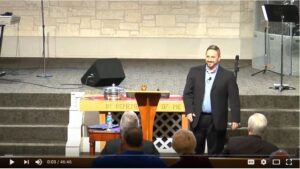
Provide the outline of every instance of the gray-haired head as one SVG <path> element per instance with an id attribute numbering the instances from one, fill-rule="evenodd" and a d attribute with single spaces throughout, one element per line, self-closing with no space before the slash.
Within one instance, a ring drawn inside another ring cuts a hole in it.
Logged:
<path id="1" fill-rule="evenodd" d="M 255 113 L 249 117 L 248 122 L 248 130 L 249 134 L 254 135 L 262 136 L 267 126 L 267 120 L 265 116 L 263 114 L 259 113 Z"/>
<path id="2" fill-rule="evenodd" d="M 134 111 L 125 111 L 122 116 L 120 122 L 121 137 L 122 135 L 123 137 L 124 131 L 125 131 L 129 128 L 138 128 L 139 126 L 139 121 L 138 117 Z"/>
<path id="3" fill-rule="evenodd" d="M 181 129 L 177 131 L 176 131 L 173 136 L 172 139 L 172 146 L 173 148 L 178 154 L 183 155 L 188 155 L 193 154 L 195 153 L 195 149 L 197 144 L 196 139 L 194 135 L 190 130 L 185 129 Z"/>

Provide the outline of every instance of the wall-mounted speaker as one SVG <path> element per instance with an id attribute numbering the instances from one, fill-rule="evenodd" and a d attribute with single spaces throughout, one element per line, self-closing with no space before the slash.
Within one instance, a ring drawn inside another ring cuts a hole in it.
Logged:
<path id="1" fill-rule="evenodd" d="M 82 84 L 88 85 L 91 86 L 98 86 L 102 87 L 106 86 L 110 86 L 114 83 L 115 85 L 119 85 L 125 78 L 125 75 L 122 64 L 120 60 L 115 58 L 112 58 L 108 59 L 97 59 L 93 64 L 82 77 L 81 80 Z"/>

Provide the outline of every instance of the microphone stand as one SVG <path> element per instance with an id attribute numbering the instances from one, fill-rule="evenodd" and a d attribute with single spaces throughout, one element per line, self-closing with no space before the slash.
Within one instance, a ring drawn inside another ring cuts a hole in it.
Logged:
<path id="1" fill-rule="evenodd" d="M 45 49 L 45 31 L 44 16 L 44 5 L 43 0 L 41 0 L 41 4 L 42 18 L 42 24 L 43 40 L 43 49 L 42 53 L 43 57 L 43 72 L 44 73 L 37 75 L 37 77 L 48 78 L 53 76 L 49 74 L 46 74 L 46 64 Z"/>
<path id="2" fill-rule="evenodd" d="M 237 80 L 237 76 L 239 69 L 239 55 L 236 55 L 234 65 L 234 74 L 235 80 Z"/>
<path id="3" fill-rule="evenodd" d="M 283 14 L 281 17 L 281 55 L 280 60 L 281 58 L 280 66 L 281 70 L 280 73 L 281 71 L 280 76 L 280 84 L 274 84 L 274 88 L 275 90 L 279 90 L 281 92 L 284 90 L 294 89 L 291 87 L 290 88 L 288 84 L 283 84 L 283 30 L 284 24 L 283 26 L 285 17 Z"/>
<path id="4" fill-rule="evenodd" d="M 0 25 L 1 30 L 0 33 L 0 57 L 1 55 L 2 43 L 4 34 L 2 33 L 4 33 L 4 29 L 5 25 Z M 0 77 L 1 77 L 6 75 L 6 72 L 5 71 L 1 71 L 0 73 Z"/>

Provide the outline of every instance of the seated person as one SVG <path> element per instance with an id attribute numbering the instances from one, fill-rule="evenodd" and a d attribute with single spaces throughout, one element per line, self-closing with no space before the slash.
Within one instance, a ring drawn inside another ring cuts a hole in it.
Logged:
<path id="1" fill-rule="evenodd" d="M 151 155 L 147 155 L 142 151 L 143 137 L 142 131 L 141 129 L 136 127 L 131 127 L 133 128 L 128 128 L 125 130 L 123 130 L 123 134 L 121 136 L 121 145 L 123 152 L 120 154 L 107 156 L 97 157 L 93 162 L 93 163 L 92 167 L 111 168 L 109 167 L 118 168 L 163 168 L 167 166 L 165 164 L 159 157 Z"/>
<path id="2" fill-rule="evenodd" d="M 254 113 L 256 114 L 251 115 L 248 120 L 248 136 L 240 136 L 229 138 L 228 142 L 223 151 L 224 156 L 225 155 L 243 155 L 248 156 L 246 155 L 268 156 L 273 152 L 279 149 L 278 148 L 278 147 L 262 139 L 263 134 L 267 126 L 267 121 L 266 117 L 262 114 L 258 113 Z"/>
<path id="3" fill-rule="evenodd" d="M 121 136 L 125 130 L 132 127 L 139 127 L 139 121 L 138 117 L 135 112 L 131 111 L 126 111 L 122 116 L 120 122 L 120 128 Z M 105 146 L 101 152 L 101 155 L 105 155 L 121 153 L 121 139 L 112 139 L 114 140 L 107 141 L 105 145 Z M 159 153 L 155 147 L 152 141 L 143 141 L 143 143 L 142 150 L 143 150 L 145 154 L 150 154 L 159 155 Z"/>
<path id="4" fill-rule="evenodd" d="M 194 167 L 201 168 L 211 168 L 212 166 L 209 160 L 206 156 L 195 156 L 196 140 L 195 136 L 194 135 L 191 131 L 185 129 L 181 129 L 177 131 L 173 134 L 172 141 L 172 146 L 178 155 L 180 155 L 180 160 L 174 164 L 169 167 L 180 168 L 190 168 Z"/>

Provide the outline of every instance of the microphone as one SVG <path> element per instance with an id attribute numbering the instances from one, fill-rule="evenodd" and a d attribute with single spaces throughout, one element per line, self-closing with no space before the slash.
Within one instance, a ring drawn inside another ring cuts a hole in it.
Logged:
<path id="1" fill-rule="evenodd" d="M 239 71 L 239 55 L 236 55 L 235 60 L 235 70 L 238 71 Z"/>
<path id="2" fill-rule="evenodd" d="M 206 83 L 210 83 L 210 82 L 212 78 L 213 77 L 209 77 L 206 81 Z"/>
<path id="3" fill-rule="evenodd" d="M 237 73 L 239 70 L 239 55 L 236 55 L 234 65 L 234 76 L 237 77 Z"/>

